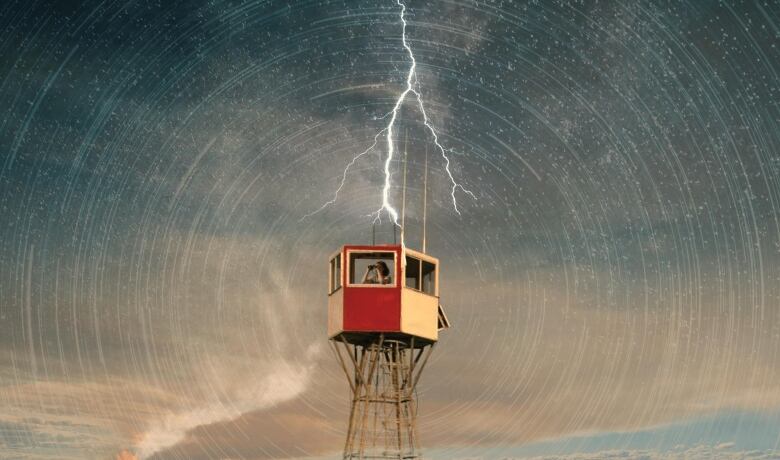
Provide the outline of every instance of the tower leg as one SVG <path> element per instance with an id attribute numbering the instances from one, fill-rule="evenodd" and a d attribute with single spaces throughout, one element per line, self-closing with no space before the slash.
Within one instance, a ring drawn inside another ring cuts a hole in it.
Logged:
<path id="1" fill-rule="evenodd" d="M 337 343 L 333 343 L 336 354 L 347 376 L 352 392 L 350 415 L 343 456 L 344 460 L 361 459 L 421 459 L 416 430 L 416 403 L 414 389 L 433 346 L 427 345 L 415 349 L 413 340 L 386 340 L 382 334 L 375 339 L 369 342 L 349 343 L 344 336 L 338 337 L 346 353 L 342 353 Z"/>

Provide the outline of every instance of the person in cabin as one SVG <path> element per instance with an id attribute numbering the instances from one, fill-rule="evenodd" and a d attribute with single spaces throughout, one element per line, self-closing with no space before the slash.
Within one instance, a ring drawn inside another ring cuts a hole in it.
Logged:
<path id="1" fill-rule="evenodd" d="M 376 264 L 368 266 L 362 282 L 364 284 L 390 284 L 391 282 L 390 271 L 386 263 L 380 260 Z"/>

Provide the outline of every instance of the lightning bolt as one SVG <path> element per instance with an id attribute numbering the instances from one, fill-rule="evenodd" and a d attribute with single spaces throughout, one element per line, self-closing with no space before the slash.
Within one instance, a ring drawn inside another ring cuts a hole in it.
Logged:
<path id="1" fill-rule="evenodd" d="M 384 164 L 385 179 L 382 191 L 382 206 L 371 214 L 374 218 L 375 222 L 381 219 L 382 211 L 386 211 L 396 226 L 401 227 L 398 221 L 398 211 L 390 204 L 389 197 L 392 175 L 390 168 L 395 152 L 394 127 L 400 111 L 409 93 L 413 94 L 423 118 L 424 124 L 432 136 L 435 145 L 445 162 L 445 170 L 451 182 L 451 198 L 455 212 L 460 215 L 455 192 L 459 189 L 476 200 L 475 195 L 456 181 L 450 169 L 450 160 L 447 154 L 447 150 L 440 143 L 437 131 L 428 117 L 422 96 L 418 89 L 419 83 L 416 71 L 417 63 L 413 52 L 408 43 L 406 34 L 407 22 L 405 17 L 406 5 L 400 0 L 396 0 L 397 5 L 401 7 L 400 18 L 402 25 L 402 44 L 412 62 L 406 77 L 406 86 L 403 92 L 397 98 L 392 110 L 380 119 L 390 118 L 388 125 L 376 134 L 371 145 L 365 150 L 354 157 L 346 167 L 343 173 L 341 182 L 332 199 L 325 203 L 315 211 L 303 217 L 302 220 L 321 211 L 330 205 L 335 203 L 346 181 L 347 173 L 357 160 L 375 148 L 381 135 L 385 133 L 387 148 L 387 154 Z"/>
<path id="2" fill-rule="evenodd" d="M 388 129 L 384 128 L 377 133 L 374 137 L 373 143 L 366 149 L 357 155 L 348 163 L 343 172 L 341 181 L 332 199 L 324 203 L 321 207 L 314 211 L 303 216 L 300 221 L 306 220 L 305 219 L 318 213 L 327 207 L 333 204 L 337 201 L 339 193 L 345 185 L 347 174 L 350 168 L 356 163 L 358 159 L 365 155 L 375 148 L 379 141 L 379 137 Z"/>

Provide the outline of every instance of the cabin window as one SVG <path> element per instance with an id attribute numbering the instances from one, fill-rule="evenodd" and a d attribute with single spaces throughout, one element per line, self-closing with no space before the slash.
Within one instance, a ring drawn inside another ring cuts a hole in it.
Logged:
<path id="1" fill-rule="evenodd" d="M 436 264 L 410 256 L 406 256 L 405 279 L 405 287 L 417 290 L 430 295 L 436 295 Z"/>
<path id="2" fill-rule="evenodd" d="M 349 269 L 350 273 L 349 282 L 353 285 L 383 285 L 394 286 L 395 264 L 395 252 L 349 252 Z"/>
<path id="3" fill-rule="evenodd" d="M 422 287 L 421 291 L 428 294 L 432 295 L 436 295 L 436 265 L 430 262 L 422 261 L 421 267 L 421 271 Z"/>
<path id="4" fill-rule="evenodd" d="M 419 259 L 409 256 L 406 257 L 405 278 L 405 287 L 420 290 L 420 265 L 421 261 Z"/>
<path id="5" fill-rule="evenodd" d="M 341 288 L 341 254 L 339 254 L 330 260 L 330 282 L 329 280 L 330 293 L 334 292 L 340 288 Z"/>

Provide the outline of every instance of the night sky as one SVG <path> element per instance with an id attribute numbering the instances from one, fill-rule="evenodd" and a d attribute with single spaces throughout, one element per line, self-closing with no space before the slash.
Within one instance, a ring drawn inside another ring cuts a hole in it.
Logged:
<path id="1" fill-rule="evenodd" d="M 402 45 L 401 9 L 395 1 L 21 1 L 0 2 L 0 457 L 12 459 L 340 459 L 349 411 L 349 387 L 327 343 L 327 257 L 345 244 L 391 243 L 398 237 L 386 211 L 374 226 L 371 213 L 381 207 L 387 146 L 381 142 L 342 174 L 352 159 L 371 145 L 406 83 L 411 60 Z M 396 125 L 396 149 L 407 152 L 406 246 L 421 248 L 424 169 L 427 160 L 427 252 L 441 260 L 440 295 L 454 328 L 443 332 L 419 385 L 419 436 L 429 459 L 780 459 L 780 4 L 776 1 L 513 1 L 406 0 L 407 39 L 417 61 L 418 88 L 456 180 L 475 197 L 456 189 L 454 209 L 445 162 L 411 97 L 401 108 Z M 403 154 L 391 161 L 390 203 L 401 206 Z M 335 203 L 306 218 L 333 197 L 343 177 L 347 177 Z"/>

